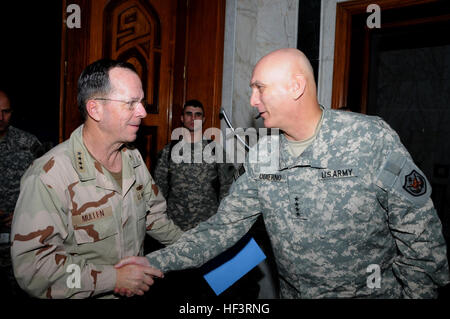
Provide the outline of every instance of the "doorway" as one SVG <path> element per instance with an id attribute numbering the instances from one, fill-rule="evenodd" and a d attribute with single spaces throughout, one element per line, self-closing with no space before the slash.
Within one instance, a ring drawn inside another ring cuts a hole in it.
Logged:
<path id="1" fill-rule="evenodd" d="M 450 95 L 450 37 L 450 2 L 435 0 L 402 1 L 392 0 L 377 1 L 381 9 L 381 28 L 369 29 L 366 24 L 367 16 L 366 9 L 371 1 L 361 1 L 357 0 L 337 4 L 335 57 L 332 108 L 348 107 L 351 111 L 381 116 L 399 135 L 402 142 L 409 151 L 415 162 L 426 175 L 432 186 L 432 200 L 443 225 L 443 232 L 448 246 L 450 246 L 450 144 L 449 135 L 450 109 L 448 102 Z"/>

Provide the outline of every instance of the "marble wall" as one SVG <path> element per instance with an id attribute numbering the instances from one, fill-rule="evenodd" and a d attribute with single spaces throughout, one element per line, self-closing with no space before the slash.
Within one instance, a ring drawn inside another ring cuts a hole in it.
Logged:
<path id="1" fill-rule="evenodd" d="M 336 11 L 336 3 L 345 2 L 349 0 L 321 0 L 321 14 L 320 41 L 319 64 L 318 87 L 318 99 L 320 104 L 327 108 L 331 108 L 332 88 L 333 69 L 334 59 L 335 33 Z"/>
<path id="2" fill-rule="evenodd" d="M 263 127 L 262 120 L 254 120 L 257 112 L 249 105 L 250 91 L 248 86 L 254 64 L 264 55 L 275 49 L 283 47 L 297 47 L 298 21 L 298 13 L 302 0 L 227 0 L 226 7 L 224 61 L 222 98 L 222 105 L 235 127 Z M 335 33 L 336 6 L 337 2 L 344 2 L 349 0 L 321 0 L 320 17 L 320 45 L 318 62 L 318 75 L 317 79 L 319 103 L 328 108 L 331 104 Z M 227 128 L 226 124 L 222 121 L 222 129 Z"/>
<path id="3" fill-rule="evenodd" d="M 276 49 L 286 47 L 297 47 L 297 24 L 299 0 L 227 0 L 226 5 L 225 36 L 222 104 L 234 126 L 243 128 L 252 127 L 262 127 L 262 119 L 254 120 L 257 113 L 249 104 L 250 92 L 249 84 L 253 67 L 261 57 Z M 226 128 L 226 124 L 222 122 L 222 128 Z"/>

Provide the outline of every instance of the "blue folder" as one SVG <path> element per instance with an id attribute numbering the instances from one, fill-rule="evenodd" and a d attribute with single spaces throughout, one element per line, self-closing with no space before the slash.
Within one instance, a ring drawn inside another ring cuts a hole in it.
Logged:
<path id="1" fill-rule="evenodd" d="M 213 270 L 204 275 L 205 280 L 206 280 L 216 294 L 219 295 L 256 266 L 267 257 L 265 255 L 253 238 L 251 238 L 247 244 L 232 258 Z"/>

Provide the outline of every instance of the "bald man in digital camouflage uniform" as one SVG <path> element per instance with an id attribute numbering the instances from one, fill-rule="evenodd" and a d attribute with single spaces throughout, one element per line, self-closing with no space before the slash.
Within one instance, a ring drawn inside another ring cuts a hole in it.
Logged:
<path id="1" fill-rule="evenodd" d="M 262 58 L 255 66 L 250 84 L 252 89 L 251 106 L 256 107 L 268 128 L 280 128 L 283 133 L 278 138 L 271 136 L 260 139 L 258 148 L 272 150 L 271 154 L 259 154 L 263 160 L 275 152 L 280 158 L 272 164 L 246 162 L 245 171 L 231 187 L 230 194 L 222 201 L 217 214 L 195 228 L 185 233 L 175 245 L 142 257 L 125 259 L 118 266 L 134 263 L 153 266 L 165 272 L 190 267 L 198 267 L 237 241 L 251 226 L 261 213 L 272 244 L 279 273 L 282 298 L 436 298 L 438 287 L 449 283 L 449 270 L 441 223 L 430 199 L 431 187 L 425 176 L 415 164 L 396 133 L 379 117 L 325 109 L 318 104 L 312 68 L 303 53 L 295 49 L 280 49 Z"/>

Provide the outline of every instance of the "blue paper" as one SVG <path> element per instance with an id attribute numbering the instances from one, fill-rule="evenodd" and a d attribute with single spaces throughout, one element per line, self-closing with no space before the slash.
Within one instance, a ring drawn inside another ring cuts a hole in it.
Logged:
<path id="1" fill-rule="evenodd" d="M 204 275 L 205 279 L 217 295 L 219 295 L 256 266 L 267 257 L 265 255 L 253 238 L 251 238 L 244 248 L 240 251 L 232 258 L 213 270 Z"/>

